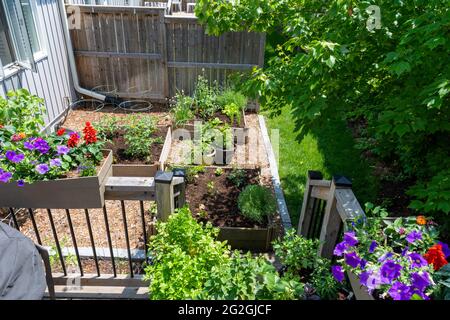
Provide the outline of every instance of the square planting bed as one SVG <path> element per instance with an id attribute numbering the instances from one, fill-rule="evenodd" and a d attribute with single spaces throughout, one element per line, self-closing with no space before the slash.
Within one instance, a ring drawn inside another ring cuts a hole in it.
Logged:
<path id="1" fill-rule="evenodd" d="M 186 188 L 186 199 L 193 215 L 199 222 L 211 222 L 213 226 L 220 228 L 219 240 L 228 242 L 233 249 L 237 249 L 257 251 L 266 251 L 270 249 L 271 243 L 276 236 L 277 232 L 275 224 L 269 219 L 263 223 L 254 222 L 242 216 L 238 207 L 238 197 L 246 185 L 260 183 L 260 169 L 242 169 L 245 173 L 245 184 L 239 188 L 228 178 L 234 169 L 223 168 L 223 173 L 219 176 L 215 174 L 217 167 L 205 167 L 205 172 L 199 173 L 193 177 L 188 175 L 188 182 Z M 207 187 L 210 182 L 214 182 L 214 189 Z"/>
<path id="2" fill-rule="evenodd" d="M 104 194 L 106 181 L 112 174 L 113 155 L 111 150 L 104 150 L 104 159 L 98 168 L 96 176 L 90 177 L 80 177 L 60 179 L 45 181 L 39 181 L 19 188 L 15 182 L 4 184 L 0 184 L 0 207 L 25 208 L 67 209 L 102 208 L 104 204 Z"/>

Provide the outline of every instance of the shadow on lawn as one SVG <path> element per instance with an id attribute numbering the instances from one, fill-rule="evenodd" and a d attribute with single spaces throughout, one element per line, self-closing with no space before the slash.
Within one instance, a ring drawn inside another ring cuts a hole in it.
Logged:
<path id="1" fill-rule="evenodd" d="M 336 175 L 342 175 L 352 180 L 353 186 L 353 190 L 363 208 L 366 202 L 374 202 L 377 198 L 379 183 L 378 177 L 374 176 L 372 164 L 361 156 L 361 151 L 355 148 L 355 141 L 344 121 L 340 120 L 326 120 L 303 134 L 297 134 L 295 137 L 295 145 L 305 145 L 305 139 L 315 140 L 315 147 L 321 160 L 320 166 L 317 161 L 310 163 L 302 161 L 300 167 L 295 163 L 283 163 L 284 166 L 298 166 L 299 170 L 288 170 L 282 177 L 282 183 L 288 208 L 292 219 L 293 225 L 297 226 L 303 199 L 303 195 L 306 183 L 307 171 L 312 170 L 322 171 L 325 179 L 330 179 Z M 307 150 L 313 153 L 315 151 Z"/>

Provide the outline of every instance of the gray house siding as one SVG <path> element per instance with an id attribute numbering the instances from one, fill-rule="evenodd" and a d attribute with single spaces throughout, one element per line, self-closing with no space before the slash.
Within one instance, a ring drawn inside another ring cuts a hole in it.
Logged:
<path id="1" fill-rule="evenodd" d="M 64 114 L 68 107 L 68 104 L 74 99 L 75 94 L 71 80 L 69 65 L 63 31 L 63 27 L 59 8 L 60 0 L 36 0 L 38 18 L 40 22 L 41 32 L 40 38 L 44 43 L 46 55 L 41 59 L 36 62 L 37 72 L 26 69 L 22 69 L 11 76 L 0 80 L 0 93 L 4 98 L 9 90 L 16 90 L 20 88 L 26 88 L 32 93 L 44 99 L 47 110 L 45 118 L 48 129 L 53 127 Z"/>

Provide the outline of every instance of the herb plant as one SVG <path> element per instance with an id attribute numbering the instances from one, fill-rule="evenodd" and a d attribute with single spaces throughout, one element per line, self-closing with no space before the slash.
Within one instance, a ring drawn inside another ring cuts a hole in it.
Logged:
<path id="1" fill-rule="evenodd" d="M 227 177 L 228 180 L 238 188 L 242 188 L 243 187 L 248 183 L 247 179 L 247 175 L 245 169 L 233 168 L 229 175 Z"/>
<path id="2" fill-rule="evenodd" d="M 184 92 L 176 92 L 175 100 L 172 107 L 171 111 L 175 124 L 175 126 L 179 127 L 184 125 L 194 118 L 194 114 L 193 109 L 194 100 L 192 97 L 184 95 Z"/>
<path id="3" fill-rule="evenodd" d="M 255 222 L 261 223 L 268 217 L 272 215 L 276 212 L 276 203 L 275 199 L 270 190 L 264 187 L 257 185 L 248 185 L 239 196 L 238 201 L 238 205 L 242 215 L 247 218 Z"/>

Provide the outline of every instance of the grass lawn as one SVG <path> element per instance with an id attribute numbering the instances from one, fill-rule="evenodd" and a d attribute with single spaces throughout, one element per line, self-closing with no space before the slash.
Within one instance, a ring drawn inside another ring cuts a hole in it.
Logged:
<path id="1" fill-rule="evenodd" d="M 295 130 L 295 124 L 289 108 L 285 108 L 281 115 L 274 118 L 266 118 L 269 129 L 280 129 L 279 172 L 290 215 L 294 226 L 298 224 L 299 215 L 303 198 L 303 194 L 306 182 L 306 175 L 308 170 L 321 171 L 326 179 L 330 179 L 334 175 L 343 175 L 351 179 L 353 183 L 353 189 L 362 206 L 369 201 L 375 201 L 378 188 L 378 180 L 372 173 L 371 165 L 361 157 L 360 152 L 354 146 L 355 142 L 350 131 L 346 126 L 345 121 L 331 120 L 322 126 L 312 130 L 303 137 L 299 137 Z"/>

